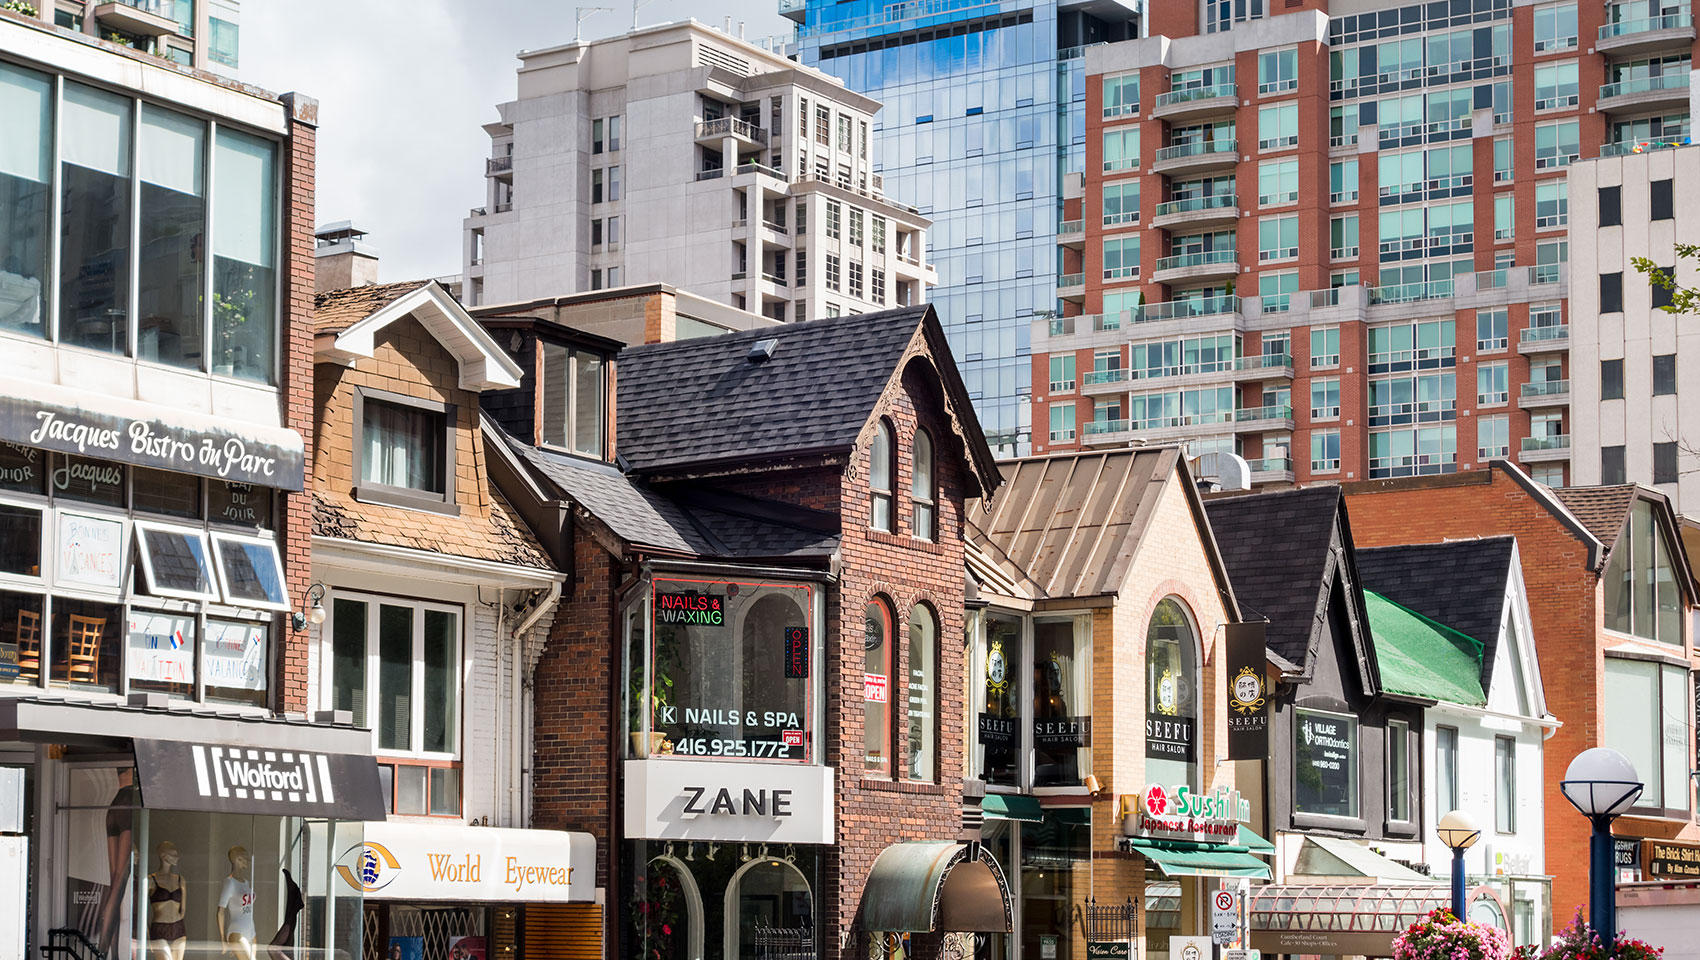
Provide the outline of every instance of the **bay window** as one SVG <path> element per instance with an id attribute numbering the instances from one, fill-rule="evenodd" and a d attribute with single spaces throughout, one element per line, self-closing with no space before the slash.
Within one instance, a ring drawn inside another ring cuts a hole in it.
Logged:
<path id="1" fill-rule="evenodd" d="M 1622 753 L 1630 760 L 1644 786 L 1635 808 L 1657 815 L 1687 818 L 1691 782 L 1688 776 L 1694 703 L 1689 694 L 1689 670 L 1674 664 L 1607 656 L 1605 662 L 1604 745 Z"/>
<path id="2" fill-rule="evenodd" d="M 1678 646 L 1682 644 L 1682 591 L 1663 530 L 1651 504 L 1643 500 L 1637 500 L 1611 554 L 1605 576 L 1605 627 L 1614 631 Z"/>

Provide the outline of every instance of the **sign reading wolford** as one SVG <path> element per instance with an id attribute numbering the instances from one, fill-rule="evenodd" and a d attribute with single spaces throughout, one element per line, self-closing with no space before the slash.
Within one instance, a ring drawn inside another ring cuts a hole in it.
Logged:
<path id="1" fill-rule="evenodd" d="M 336 872 L 342 885 L 368 899 L 444 900 L 481 902 L 589 902 L 595 898 L 595 840 L 587 833 L 393 822 L 367 823 L 362 841 L 337 854 Z"/>
<path id="2" fill-rule="evenodd" d="M 355 820 L 384 820 L 386 810 L 375 761 L 368 756 L 137 739 L 134 748 L 143 803 L 147 808 Z"/>

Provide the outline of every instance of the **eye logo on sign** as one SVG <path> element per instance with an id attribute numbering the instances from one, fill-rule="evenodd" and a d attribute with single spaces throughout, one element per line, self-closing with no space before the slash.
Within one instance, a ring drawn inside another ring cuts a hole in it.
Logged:
<path id="1" fill-rule="evenodd" d="M 1235 711 L 1243 715 L 1254 713 L 1262 708 L 1266 702 L 1263 693 L 1263 679 L 1250 667 L 1242 667 L 1239 673 L 1234 679 L 1232 689 L 1232 706 Z"/>
<path id="2" fill-rule="evenodd" d="M 345 863 L 338 863 L 337 870 L 344 882 L 354 889 L 366 893 L 372 893 L 382 889 L 395 880 L 401 869 L 399 862 L 387 848 L 379 843 L 367 841 L 350 848 L 341 859 L 348 860 L 352 857 L 356 863 L 353 870 Z"/>

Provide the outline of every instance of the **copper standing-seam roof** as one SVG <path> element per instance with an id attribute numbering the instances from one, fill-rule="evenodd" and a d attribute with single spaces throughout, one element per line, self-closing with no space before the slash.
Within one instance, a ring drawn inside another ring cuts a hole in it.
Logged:
<path id="1" fill-rule="evenodd" d="M 1141 540 L 1180 455 L 1176 447 L 1148 447 L 1031 458 L 999 463 L 1005 482 L 993 500 L 972 500 L 968 512 L 970 536 L 992 548 L 983 552 L 1013 580 L 1029 577 L 1050 597 L 1114 595 L 1124 582 Z"/>
<path id="2" fill-rule="evenodd" d="M 1621 531 L 1637 496 L 1637 486 L 1633 484 L 1561 488 L 1553 488 L 1552 493 L 1604 546 L 1605 556 L 1610 554 Z"/>
<path id="3" fill-rule="evenodd" d="M 434 281 L 426 280 L 412 280 L 385 284 L 377 284 L 327 291 L 315 295 L 314 330 L 315 335 L 332 335 L 339 334 L 401 297 Z"/>

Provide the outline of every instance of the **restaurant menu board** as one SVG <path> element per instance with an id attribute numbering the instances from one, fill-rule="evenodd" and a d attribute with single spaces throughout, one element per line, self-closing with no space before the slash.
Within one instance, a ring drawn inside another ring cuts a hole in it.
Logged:
<path id="1" fill-rule="evenodd" d="M 128 651 L 127 666 L 131 679 L 189 685 L 194 683 L 195 618 L 142 610 L 132 609 L 128 621 Z"/>
<path id="2" fill-rule="evenodd" d="M 1297 722 L 1294 768 L 1295 809 L 1300 812 L 1349 817 L 1357 815 L 1355 790 L 1357 731 L 1355 719 L 1349 716 L 1300 709 L 1295 711 Z"/>
<path id="3" fill-rule="evenodd" d="M 205 649 L 206 686 L 259 691 L 266 689 L 266 627 L 255 623 L 208 620 Z"/>

